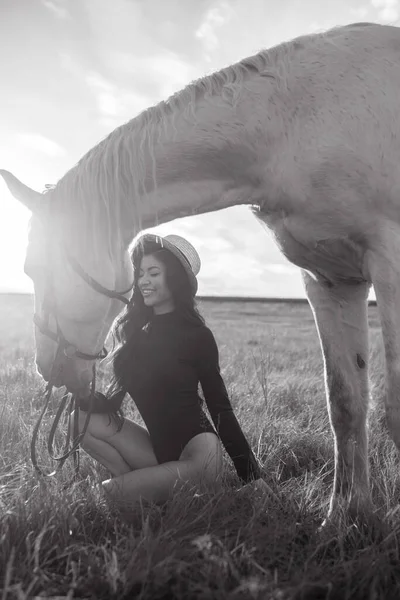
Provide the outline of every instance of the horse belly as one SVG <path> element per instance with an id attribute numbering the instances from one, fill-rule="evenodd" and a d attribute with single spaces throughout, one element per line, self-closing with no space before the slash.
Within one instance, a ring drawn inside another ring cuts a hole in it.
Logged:
<path id="1" fill-rule="evenodd" d="M 346 235 L 341 235 L 322 238 L 318 235 L 318 227 L 308 222 L 303 223 L 304 227 L 299 227 L 298 223 L 294 226 L 282 219 L 272 221 L 270 217 L 260 214 L 259 218 L 266 223 L 271 230 L 280 249 L 287 259 L 294 264 L 313 273 L 322 277 L 332 283 L 346 280 L 354 282 L 369 280 L 364 267 L 365 249 L 361 240 L 356 240 Z"/>

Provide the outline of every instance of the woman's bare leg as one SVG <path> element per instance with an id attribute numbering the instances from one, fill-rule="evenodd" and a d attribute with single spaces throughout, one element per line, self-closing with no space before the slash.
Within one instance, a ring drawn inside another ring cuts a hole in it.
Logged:
<path id="1" fill-rule="evenodd" d="M 118 451 L 110 443 L 95 438 L 89 434 L 85 434 L 85 441 L 83 446 L 81 443 L 81 447 L 93 458 L 105 467 L 112 475 L 114 477 L 130 472 L 132 469 L 126 462 Z"/>
<path id="2" fill-rule="evenodd" d="M 81 445 L 85 451 L 109 470 L 113 476 L 118 476 L 136 469 L 158 465 L 147 430 L 130 420 L 126 418 L 120 431 L 115 420 L 104 414 L 93 414 L 90 419 L 89 424 Z M 87 415 L 84 411 L 79 411 L 79 430 L 81 431 Z"/>
<path id="3" fill-rule="evenodd" d="M 216 434 L 207 432 L 199 434 L 190 440 L 184 449 L 179 460 L 143 468 L 123 474 L 115 478 L 103 482 L 103 487 L 110 498 L 121 504 L 130 505 L 142 499 L 153 502 L 164 502 L 170 497 L 171 493 L 184 483 L 189 482 L 196 484 L 215 482 L 222 469 L 222 451 L 220 442 Z"/>

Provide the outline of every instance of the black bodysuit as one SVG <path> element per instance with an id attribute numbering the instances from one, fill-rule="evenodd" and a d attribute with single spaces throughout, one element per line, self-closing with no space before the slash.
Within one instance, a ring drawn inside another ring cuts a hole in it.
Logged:
<path id="1" fill-rule="evenodd" d="M 260 477 L 261 473 L 257 462 L 233 412 L 224 382 L 220 374 L 218 350 L 214 337 L 209 328 L 201 324 L 187 322 L 176 311 L 161 315 L 154 315 L 151 321 L 139 334 L 133 351 L 130 378 L 127 390 L 134 401 L 147 427 L 153 446 L 156 457 L 159 463 L 178 460 L 186 444 L 199 433 L 216 431 L 233 462 L 240 479 L 245 482 Z M 200 382 L 209 412 L 215 425 L 215 430 L 201 407 L 203 402 L 198 394 Z"/>

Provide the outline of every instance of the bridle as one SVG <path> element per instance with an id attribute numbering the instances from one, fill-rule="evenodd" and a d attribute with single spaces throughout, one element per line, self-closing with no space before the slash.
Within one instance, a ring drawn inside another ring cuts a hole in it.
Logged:
<path id="1" fill-rule="evenodd" d="M 71 416 L 75 408 L 80 409 L 80 399 L 74 394 L 65 393 L 61 400 L 51 427 L 47 443 L 48 452 L 52 460 L 59 462 L 56 469 L 49 473 L 45 473 L 39 466 L 37 461 L 36 444 L 41 423 L 49 404 L 55 379 L 58 373 L 53 371 L 61 352 L 68 358 L 76 357 L 85 360 L 99 360 L 105 358 L 108 353 L 105 347 L 95 354 L 86 353 L 79 350 L 65 338 L 58 321 L 56 300 L 54 292 L 53 274 L 51 269 L 47 269 L 46 282 L 43 303 L 43 318 L 35 312 L 33 319 L 40 332 L 54 341 L 58 345 L 51 374 L 45 390 L 45 403 L 33 430 L 31 444 L 31 458 L 34 468 L 40 475 L 50 477 L 60 470 L 67 458 L 73 455 L 74 463 L 74 476 L 79 472 L 79 446 L 87 430 L 96 399 L 95 382 L 95 368 L 93 368 L 93 374 L 89 404 L 84 425 L 80 434 L 77 415 L 76 414 L 73 423 L 73 438 L 71 442 Z M 127 289 L 121 292 L 106 288 L 89 275 L 74 257 L 64 248 L 66 258 L 73 271 L 87 283 L 95 291 L 112 299 L 117 299 L 128 306 L 131 302 L 125 296 L 133 289 L 133 284 Z M 65 409 L 67 409 L 68 428 L 63 453 L 57 457 L 54 451 L 54 441 L 57 428 Z M 56 332 L 51 330 L 49 324 L 51 314 L 54 318 L 56 323 Z"/>

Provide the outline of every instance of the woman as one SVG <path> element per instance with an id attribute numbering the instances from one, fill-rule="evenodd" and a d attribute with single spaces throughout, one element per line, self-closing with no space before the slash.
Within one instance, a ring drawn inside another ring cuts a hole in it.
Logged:
<path id="1" fill-rule="evenodd" d="M 260 469 L 233 412 L 219 368 L 218 351 L 214 336 L 195 307 L 200 258 L 192 245 L 182 237 L 173 235 L 162 237 L 146 233 L 138 239 L 133 248 L 134 283 L 132 300 L 116 327 L 116 336 L 119 343 L 113 359 L 114 376 L 111 401 L 123 398 L 127 391 L 133 399 L 146 425 L 147 430 L 125 417 L 120 427 L 117 419 L 104 414 L 93 414 L 81 446 L 108 469 L 114 477 L 102 483 L 108 495 L 120 502 L 134 502 L 141 498 L 157 502 L 164 502 L 178 483 L 189 482 L 215 482 L 222 471 L 221 441 L 229 454 L 242 481 L 260 480 Z M 198 393 L 199 381 L 215 427 L 213 427 L 203 411 Z M 80 410 L 80 428 L 85 420 L 85 412 Z"/>

